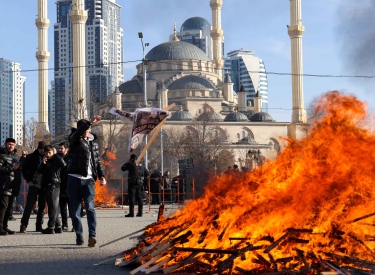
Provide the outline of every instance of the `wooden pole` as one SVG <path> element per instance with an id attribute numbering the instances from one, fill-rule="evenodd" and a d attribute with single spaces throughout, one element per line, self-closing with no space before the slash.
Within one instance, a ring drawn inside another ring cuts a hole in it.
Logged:
<path id="1" fill-rule="evenodd" d="M 137 166 L 142 160 L 146 152 L 156 138 L 162 127 L 166 121 L 167 118 L 163 119 L 154 130 L 148 142 L 140 154 L 136 161 Z M 162 110 L 168 111 L 173 108 L 175 107 L 175 103 L 173 103 Z"/>

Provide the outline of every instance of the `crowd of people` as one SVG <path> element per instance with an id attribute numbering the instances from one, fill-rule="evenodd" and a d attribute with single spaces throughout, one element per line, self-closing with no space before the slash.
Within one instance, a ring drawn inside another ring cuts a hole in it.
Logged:
<path id="1" fill-rule="evenodd" d="M 14 198 L 18 196 L 20 192 L 22 178 L 28 183 L 27 199 L 21 220 L 19 233 L 27 233 L 30 217 L 37 201 L 38 206 L 35 231 L 45 234 L 55 234 L 69 231 L 68 224 L 68 215 L 72 221 L 72 231 L 76 233 L 76 245 L 84 245 L 84 240 L 81 219 L 83 215 L 83 205 L 85 206 L 89 231 L 88 246 L 93 248 L 96 243 L 96 215 L 94 207 L 94 201 L 95 191 L 94 186 L 96 179 L 100 179 L 100 184 L 106 184 L 104 170 L 100 160 L 98 144 L 94 141 L 95 137 L 91 132 L 91 125 L 100 120 L 102 116 L 96 116 L 90 121 L 82 119 L 77 122 L 77 128 L 72 128 L 67 142 L 59 143 L 58 150 L 44 141 L 39 141 L 36 150 L 28 155 L 26 151 L 22 151 L 22 156 L 18 158 L 15 139 L 7 138 L 3 147 L 0 147 L 0 236 L 16 234 L 7 226 L 12 214 Z M 42 229 L 46 203 L 48 207 L 48 218 L 47 227 Z"/>

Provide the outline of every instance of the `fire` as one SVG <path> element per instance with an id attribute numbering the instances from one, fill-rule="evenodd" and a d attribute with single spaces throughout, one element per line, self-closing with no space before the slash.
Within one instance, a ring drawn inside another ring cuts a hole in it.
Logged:
<path id="1" fill-rule="evenodd" d="M 134 252 L 124 254 L 127 261 L 137 253 L 141 253 L 146 244 L 174 240 L 173 249 L 165 250 L 163 256 L 153 264 L 165 261 L 163 268 L 174 266 L 190 257 L 188 265 L 181 265 L 182 269 L 191 270 L 203 274 L 218 272 L 222 274 L 244 274 L 249 271 L 257 273 L 279 271 L 285 269 L 315 273 L 330 269 L 330 263 L 343 264 L 371 269 L 362 262 L 375 260 L 373 251 L 375 247 L 374 216 L 370 215 L 375 210 L 375 134 L 366 123 L 367 113 L 365 104 L 352 95 L 344 95 L 337 92 L 331 92 L 320 97 L 314 109 L 314 121 L 309 135 L 302 140 L 286 139 L 288 145 L 274 162 L 269 162 L 252 173 L 224 175 L 210 182 L 203 197 L 188 202 L 185 207 L 166 220 L 154 224 L 146 230 L 143 239 Z M 219 250 L 214 253 L 201 252 L 194 254 L 195 249 Z M 182 242 L 175 240 L 182 236 Z M 234 254 L 224 253 L 231 250 Z M 357 259 L 360 264 L 354 265 Z M 357 219 L 367 215 L 367 218 Z"/>
<path id="2" fill-rule="evenodd" d="M 95 205 L 98 206 L 104 206 L 108 207 L 108 206 L 112 207 L 117 205 L 117 202 L 115 200 L 116 195 L 116 191 L 109 188 L 108 185 L 101 186 L 99 180 L 98 178 L 95 184 Z M 116 160 L 116 156 L 111 150 L 107 148 L 104 153 L 101 161 L 105 169 L 107 179 L 111 177 L 111 176 L 115 171 L 116 167 L 113 163 L 114 160 Z"/>

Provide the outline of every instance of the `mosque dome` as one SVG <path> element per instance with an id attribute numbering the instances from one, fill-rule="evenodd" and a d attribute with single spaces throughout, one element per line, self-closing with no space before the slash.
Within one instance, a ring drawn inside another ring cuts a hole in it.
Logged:
<path id="1" fill-rule="evenodd" d="M 247 116 L 248 120 L 251 121 L 251 117 L 255 114 L 256 114 L 256 111 L 254 110 L 246 110 L 248 111 L 244 111 L 240 112 Z"/>
<path id="2" fill-rule="evenodd" d="M 204 112 L 198 116 L 197 120 L 200 121 L 210 120 L 214 121 L 218 121 L 222 119 L 220 115 L 220 114 L 217 113 L 212 111 L 206 111 Z"/>
<path id="3" fill-rule="evenodd" d="M 147 53 L 146 58 L 150 61 L 173 60 L 195 60 L 210 61 L 206 55 L 201 49 L 194 45 L 186 42 L 180 41 L 173 41 L 169 42 L 166 42 L 156 46 Z"/>
<path id="4" fill-rule="evenodd" d="M 143 93 L 143 90 L 138 81 L 134 79 L 134 80 L 127 81 L 123 83 L 118 87 L 119 91 L 123 94 L 128 94 Z"/>
<path id="5" fill-rule="evenodd" d="M 248 121 L 248 119 L 246 115 L 240 112 L 233 112 L 229 114 L 225 117 L 224 121 L 231 122 L 244 122 Z"/>
<path id="6" fill-rule="evenodd" d="M 265 112 L 261 112 L 254 114 L 250 119 L 250 121 L 255 122 L 274 122 L 273 118 L 267 113 Z"/>
<path id="7" fill-rule="evenodd" d="M 179 110 L 181 111 L 177 111 L 173 113 L 169 119 L 171 121 L 189 121 L 193 120 L 193 118 L 191 114 L 187 111 Z"/>
<path id="8" fill-rule="evenodd" d="M 188 75 L 176 80 L 169 85 L 168 89 L 170 90 L 191 89 L 215 89 L 215 88 L 211 82 L 205 78 L 199 77 L 201 76 L 192 75 Z"/>
<path id="9" fill-rule="evenodd" d="M 181 32 L 189 30 L 202 30 L 202 28 L 206 26 L 210 26 L 210 23 L 205 19 L 201 17 L 193 17 L 188 19 L 182 24 L 180 31 L 182 31 Z"/>

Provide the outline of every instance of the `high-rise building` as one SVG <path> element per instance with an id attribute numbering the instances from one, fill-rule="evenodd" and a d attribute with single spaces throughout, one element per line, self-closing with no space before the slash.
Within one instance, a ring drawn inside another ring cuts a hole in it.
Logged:
<path id="1" fill-rule="evenodd" d="M 247 102 L 251 102 L 252 106 L 254 106 L 254 98 L 258 92 L 262 99 L 262 111 L 268 112 L 268 82 L 267 78 L 266 69 L 263 60 L 258 57 L 254 56 L 254 52 L 249 50 L 241 50 L 243 49 L 229 52 L 225 61 L 225 68 L 228 72 L 234 85 L 233 88 L 237 93 L 240 89 L 241 85 L 243 85 L 245 90 L 247 93 Z"/>
<path id="2" fill-rule="evenodd" d="M 24 123 L 24 101 L 25 83 L 26 77 L 20 75 L 20 64 L 15 62 L 10 61 L 0 57 L 0 143 L 4 144 L 6 138 L 10 137 L 15 138 L 18 144 L 22 144 L 23 131 L 22 131 Z"/>
<path id="3" fill-rule="evenodd" d="M 92 103 L 97 102 L 105 102 L 107 96 L 114 91 L 116 87 L 123 83 L 123 30 L 120 26 L 120 7 L 115 0 L 85 0 L 85 9 L 88 10 L 88 18 L 86 22 L 86 72 L 87 110 L 89 114 L 92 109 Z M 69 123 L 72 119 L 72 98 L 73 76 L 73 63 L 72 24 L 69 17 L 69 13 L 72 4 L 71 0 L 57 0 L 57 22 L 54 26 L 54 52 L 55 72 L 53 84 L 54 88 L 49 91 L 54 94 L 49 97 L 55 102 L 50 107 L 50 112 L 55 118 L 55 129 L 50 132 L 55 135 L 60 135 L 65 133 L 69 127 Z"/>
<path id="4" fill-rule="evenodd" d="M 213 58 L 213 44 L 211 36 L 211 30 L 212 28 L 210 23 L 205 19 L 201 17 L 193 17 L 186 20 L 182 25 L 179 32 L 177 32 L 177 36 L 180 41 L 186 42 L 192 44 L 196 46 L 206 53 L 206 55 L 211 61 Z M 222 54 L 224 57 L 224 43 L 222 43 Z M 169 39 L 171 42 L 175 34 L 171 34 Z"/>

